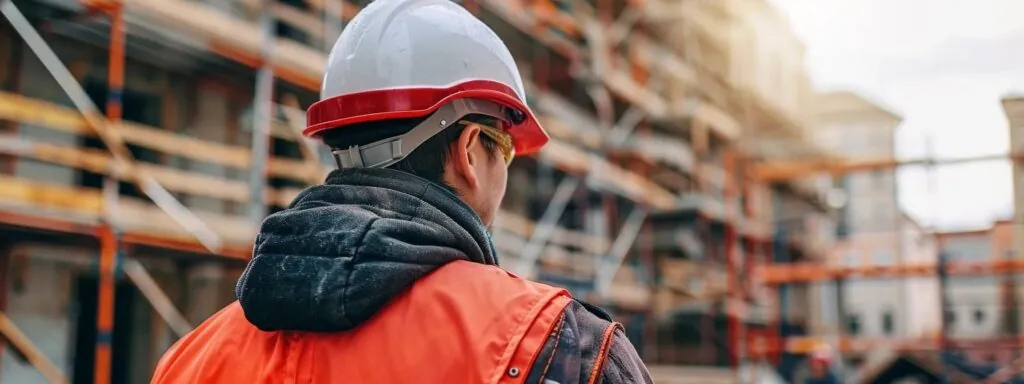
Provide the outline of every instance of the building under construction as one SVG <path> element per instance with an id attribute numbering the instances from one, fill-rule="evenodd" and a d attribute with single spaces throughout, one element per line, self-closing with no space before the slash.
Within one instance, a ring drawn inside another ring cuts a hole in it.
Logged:
<path id="1" fill-rule="evenodd" d="M 794 381 L 805 354 L 829 338 L 814 337 L 831 290 L 801 283 L 834 277 L 827 266 L 840 217 L 832 174 L 896 166 L 888 161 L 852 165 L 830 157 L 814 143 L 815 102 L 803 64 L 803 47 L 767 0 L 702 1 L 698 0 L 464 0 L 463 5 L 493 28 L 508 45 L 527 83 L 529 103 L 553 138 L 539 155 L 516 160 L 509 170 L 509 188 L 493 235 L 504 268 L 559 286 L 614 313 L 659 382 L 737 382 L 735 367 L 774 367 L 750 372 L 761 380 L 779 376 Z M 246 261 L 260 219 L 285 207 L 304 186 L 320 182 L 333 164 L 325 150 L 297 134 L 305 126 L 304 108 L 316 101 L 328 48 L 366 0 L 0 0 L 0 277 L 0 330 L 8 347 L 0 373 L 1 383 L 70 382 L 146 383 L 159 357 L 179 336 L 234 299 L 232 287 Z"/>

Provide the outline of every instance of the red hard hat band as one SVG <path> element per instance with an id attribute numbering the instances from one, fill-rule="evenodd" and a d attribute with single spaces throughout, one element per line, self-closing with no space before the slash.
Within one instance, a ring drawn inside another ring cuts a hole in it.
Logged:
<path id="1" fill-rule="evenodd" d="M 435 112 L 442 106 L 456 99 L 474 99 L 492 102 L 505 107 L 505 115 L 498 118 L 509 121 L 508 132 L 513 138 L 517 152 L 525 154 L 533 153 L 548 141 L 548 137 L 533 114 L 510 87 L 498 82 L 487 80 L 474 80 L 457 84 L 447 88 L 412 88 L 376 90 L 338 96 L 322 100 L 312 105 L 307 112 L 307 127 L 303 133 L 308 136 L 317 136 L 324 131 L 332 129 L 342 129 L 346 126 L 359 123 L 391 119 L 422 118 Z"/>

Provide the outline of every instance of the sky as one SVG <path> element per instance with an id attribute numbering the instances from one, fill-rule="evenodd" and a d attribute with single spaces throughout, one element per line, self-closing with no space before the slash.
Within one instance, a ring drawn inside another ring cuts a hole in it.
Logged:
<path id="1" fill-rule="evenodd" d="M 1024 95 L 1024 0 L 771 0 L 789 19 L 794 30 L 807 47 L 806 64 L 817 90 L 853 90 L 904 117 L 903 123 L 897 130 L 897 157 L 916 158 L 927 156 L 929 137 L 938 158 L 971 157 L 1009 151 L 1008 125 L 999 100 L 1008 94 Z M 1012 217 L 1012 169 L 1006 160 L 937 167 L 933 175 L 934 188 L 929 188 L 928 172 L 923 167 L 904 167 L 899 170 L 900 201 L 903 209 L 924 224 L 934 224 L 944 229 L 980 228 L 990 225 L 993 220 Z"/>

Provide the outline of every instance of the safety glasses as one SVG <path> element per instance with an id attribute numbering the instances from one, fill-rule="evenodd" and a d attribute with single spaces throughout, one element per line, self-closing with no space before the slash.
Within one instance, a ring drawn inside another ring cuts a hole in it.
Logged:
<path id="1" fill-rule="evenodd" d="M 502 129 L 483 124 L 478 123 L 465 120 L 461 120 L 457 123 L 468 127 L 473 126 L 479 127 L 481 132 L 482 133 L 497 143 L 500 150 L 501 151 L 507 167 L 510 165 L 514 158 L 516 153 L 513 138 L 509 133 Z"/>

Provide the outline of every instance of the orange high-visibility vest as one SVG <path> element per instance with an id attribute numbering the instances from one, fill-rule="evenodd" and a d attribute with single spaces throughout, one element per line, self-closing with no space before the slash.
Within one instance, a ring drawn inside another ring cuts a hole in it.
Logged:
<path id="1" fill-rule="evenodd" d="M 571 298 L 565 290 L 521 279 L 497 267 L 462 261 L 447 264 L 419 280 L 366 322 L 349 331 L 330 333 L 280 331 L 262 332 L 247 321 L 239 303 L 232 303 L 175 344 L 162 358 L 152 379 L 153 384 L 238 383 L 318 383 L 522 383 Z"/>

